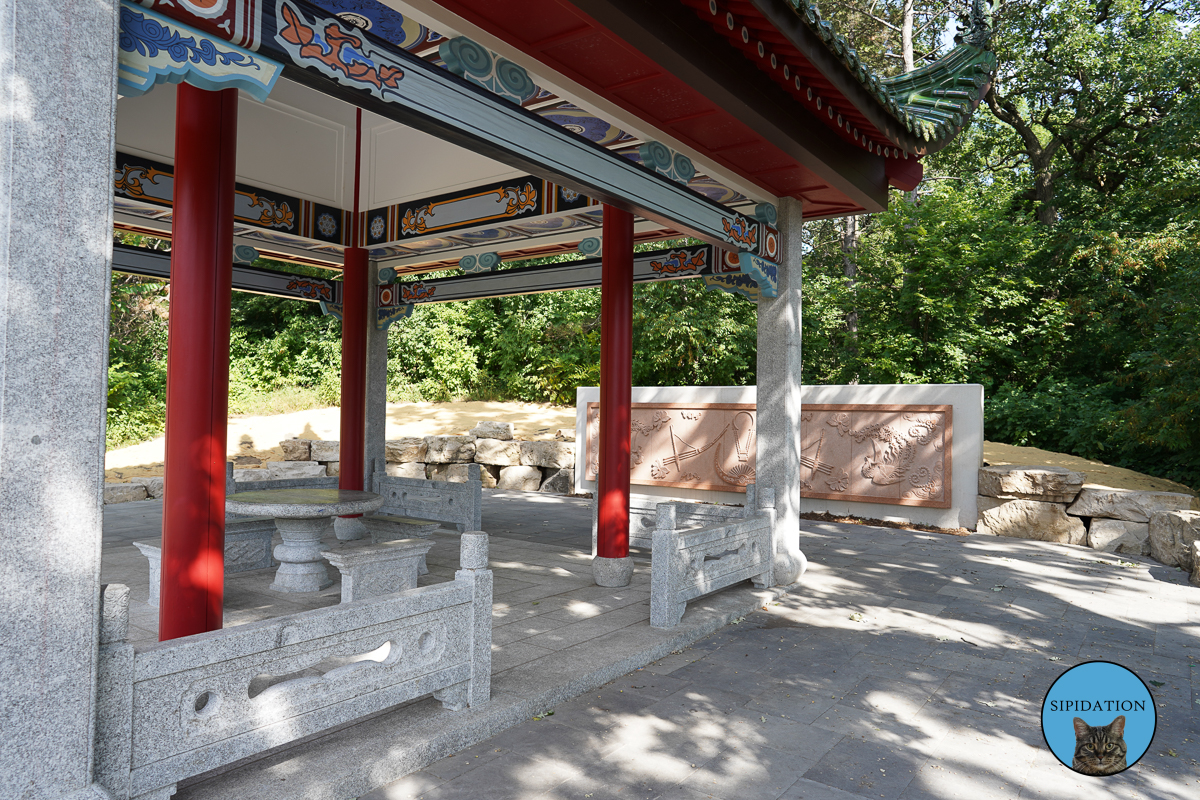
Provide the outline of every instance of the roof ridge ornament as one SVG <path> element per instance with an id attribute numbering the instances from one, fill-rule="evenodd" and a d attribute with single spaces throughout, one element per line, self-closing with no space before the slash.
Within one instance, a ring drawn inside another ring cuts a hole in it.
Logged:
<path id="1" fill-rule="evenodd" d="M 992 29 L 992 19 L 994 7 L 992 0 L 972 0 L 967 19 L 958 21 L 958 32 L 954 38 L 955 44 L 960 45 L 966 44 L 983 49 L 989 49 L 991 45 Z"/>

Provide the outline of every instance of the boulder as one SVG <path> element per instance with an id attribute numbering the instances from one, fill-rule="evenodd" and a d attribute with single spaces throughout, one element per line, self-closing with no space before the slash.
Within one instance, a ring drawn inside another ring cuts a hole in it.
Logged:
<path id="1" fill-rule="evenodd" d="M 1068 544 L 1086 544 L 1087 531 L 1081 519 L 1067 515 L 1063 504 L 1020 499 L 1014 499 L 981 513 L 977 529 L 979 533 Z"/>
<path id="2" fill-rule="evenodd" d="M 543 470 L 545 478 L 539 490 L 544 493 L 567 494 L 572 493 L 574 488 L 574 469 L 562 468 L 564 469 L 547 469 Z"/>
<path id="3" fill-rule="evenodd" d="M 1043 502 L 1070 503 L 1077 498 L 1087 474 L 1058 467 L 1042 467 L 1002 465 L 982 467 L 978 474 L 978 494 L 991 497 L 1035 500 Z"/>
<path id="4" fill-rule="evenodd" d="M 396 440 L 388 440 L 385 444 L 386 462 L 395 463 L 424 462 L 426 458 L 426 445 L 424 437 L 406 437 Z"/>
<path id="5" fill-rule="evenodd" d="M 266 468 L 249 468 L 245 469 L 233 469 L 233 478 L 235 482 L 252 482 L 268 480 L 272 478 L 270 470 Z"/>
<path id="6" fill-rule="evenodd" d="M 429 465 L 429 480 L 463 483 L 466 483 L 470 479 L 469 472 L 470 465 L 463 463 L 454 463 L 450 464 L 433 464 Z"/>
<path id="7" fill-rule="evenodd" d="M 1190 572 L 1194 572 L 1193 551 L 1193 544 L 1200 539 L 1200 511 L 1158 511 L 1151 516 L 1149 524 L 1149 535 L 1151 555 L 1154 559 L 1169 566 L 1178 566 Z"/>
<path id="8" fill-rule="evenodd" d="M 1192 545 L 1191 552 L 1192 563 L 1194 567 L 1190 574 L 1189 581 L 1191 585 L 1200 587 L 1200 541 L 1194 541 Z"/>
<path id="9" fill-rule="evenodd" d="M 448 436 L 443 435 L 423 437 L 427 449 L 425 461 L 430 464 L 460 463 L 473 462 L 475 453 L 477 437 L 468 435 L 464 436 Z"/>
<path id="10" fill-rule="evenodd" d="M 334 461 L 330 462 L 323 462 L 326 469 L 326 474 L 329 476 L 338 476 L 340 473 L 340 461 Z"/>
<path id="11" fill-rule="evenodd" d="M 290 439 L 279 443 L 284 455 L 284 459 L 288 461 L 306 461 L 310 460 L 310 440 Z"/>
<path id="12" fill-rule="evenodd" d="M 525 466 L 531 466 L 560 469 L 565 468 L 574 468 L 575 458 L 575 443 L 561 442 L 550 440 L 538 440 L 540 441 L 521 442 L 521 464 Z"/>
<path id="13" fill-rule="evenodd" d="M 486 464 L 480 464 L 480 475 L 482 488 L 495 488 L 497 485 L 501 467 L 496 465 Z"/>
<path id="14" fill-rule="evenodd" d="M 282 462 L 268 462 L 267 467 L 270 479 L 274 480 L 285 479 L 326 477 L 326 469 L 324 465 L 310 461 L 304 462 L 284 461 Z"/>
<path id="15" fill-rule="evenodd" d="M 310 460 L 318 462 L 332 462 L 340 460 L 340 442 L 337 440 L 311 440 Z"/>
<path id="16" fill-rule="evenodd" d="M 1087 545 L 1096 550 L 1118 554 L 1124 554 L 1144 556 L 1151 554 L 1148 530 L 1148 524 L 1100 518 L 1093 518 L 1088 527 Z"/>
<path id="17" fill-rule="evenodd" d="M 165 489 L 164 477 L 136 477 L 130 479 L 130 483 L 143 485 L 146 489 L 147 496 L 151 499 L 162 499 Z"/>
<path id="18" fill-rule="evenodd" d="M 515 441 L 490 438 L 477 439 L 474 459 L 477 463 L 504 466 L 514 466 L 521 465 L 521 442 Z"/>
<path id="19" fill-rule="evenodd" d="M 1190 509 L 1195 499 L 1190 494 L 1153 491 L 1132 491 L 1098 487 L 1088 487 L 1081 490 L 1077 500 L 1066 510 L 1069 514 L 1085 517 L 1099 517 L 1147 523 L 1154 512 Z"/>
<path id="20" fill-rule="evenodd" d="M 492 421 L 480 421 L 474 428 L 469 431 L 469 434 L 481 438 L 510 441 L 514 438 L 514 425 L 511 423 Z"/>
<path id="21" fill-rule="evenodd" d="M 387 465 L 386 472 L 388 476 L 395 477 L 411 478 L 423 480 L 427 479 L 426 468 L 426 464 L 419 462 L 407 462 L 399 464 L 389 463 Z"/>
<path id="22" fill-rule="evenodd" d="M 135 483 L 111 483 L 105 482 L 103 493 L 103 503 L 108 504 L 143 500 L 147 499 L 146 486 Z"/>
<path id="23" fill-rule="evenodd" d="M 510 466 L 501 468 L 496 488 L 501 489 L 529 491 L 534 492 L 538 491 L 542 482 L 542 471 L 536 467 L 530 466 Z"/>
<path id="24" fill-rule="evenodd" d="M 981 495 L 977 495 L 977 512 L 976 529 L 984 512 L 995 508 L 1009 501 L 1008 499 L 1002 499 Z"/>

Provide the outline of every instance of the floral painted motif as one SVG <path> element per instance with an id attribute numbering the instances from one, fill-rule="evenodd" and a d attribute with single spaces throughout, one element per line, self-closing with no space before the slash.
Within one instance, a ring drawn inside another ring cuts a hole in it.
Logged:
<path id="1" fill-rule="evenodd" d="M 428 285 L 423 282 L 419 281 L 414 283 L 410 283 L 398 284 L 401 292 L 401 299 L 403 303 L 411 303 L 428 300 L 433 297 L 436 291 L 437 287 Z"/>
<path id="2" fill-rule="evenodd" d="M 399 84 L 405 73 L 388 55 L 370 48 L 360 36 L 344 31 L 337 20 L 326 20 L 320 33 L 306 22 L 299 9 L 286 0 L 280 0 L 278 11 L 281 28 L 276 36 L 300 62 L 315 62 L 328 75 L 353 85 L 357 84 L 371 87 L 372 93 L 382 98 L 387 94 L 400 95 Z M 321 23 L 314 20 L 311 24 L 315 27 Z"/>
<path id="3" fill-rule="evenodd" d="M 497 191 L 500 201 L 508 200 L 504 213 L 508 216 L 513 216 L 536 206 L 537 192 L 531 183 L 526 183 L 524 187 L 507 187 Z"/>
<path id="4" fill-rule="evenodd" d="M 386 225 L 384 218 L 380 215 L 373 218 L 370 224 L 369 232 L 372 237 L 377 240 L 382 238 L 385 235 Z"/>
<path id="5" fill-rule="evenodd" d="M 327 237 L 332 237 L 337 231 L 337 224 L 332 214 L 326 213 L 322 213 L 317 220 L 317 227 L 320 233 Z"/>
<path id="6" fill-rule="evenodd" d="M 156 202 L 157 198 L 149 197 L 145 192 L 142 182 L 144 180 L 151 185 L 158 185 L 158 177 L 172 178 L 172 174 L 149 167 L 134 165 L 124 165 L 115 173 L 114 188 L 116 192 L 132 198 L 147 199 Z"/>
<path id="7" fill-rule="evenodd" d="M 654 259 L 650 263 L 651 269 L 657 273 L 667 275 L 695 272 L 705 267 L 706 253 L 703 249 L 693 255 L 683 250 L 669 252 L 666 258 L 660 261 Z"/>
<path id="8" fill-rule="evenodd" d="M 263 67 L 249 54 L 242 51 L 218 49 L 212 40 L 180 35 L 179 31 L 170 29 L 154 17 L 122 6 L 119 45 L 120 50 L 151 58 L 157 57 L 162 50 L 175 62 L 183 64 L 189 62 L 211 66 L 240 66 L 259 70 Z"/>
<path id="9" fill-rule="evenodd" d="M 324 282 L 298 278 L 293 278 L 285 287 L 290 291 L 295 291 L 301 296 L 313 300 L 332 300 L 332 291 L 330 286 Z"/>
<path id="10" fill-rule="evenodd" d="M 249 194 L 248 197 L 251 207 L 262 209 L 261 214 L 254 221 L 265 226 L 291 229 L 294 225 L 295 216 L 287 202 L 277 203 L 254 194 Z"/>
<path id="11" fill-rule="evenodd" d="M 417 209 L 407 209 L 404 214 L 401 221 L 402 229 L 403 233 L 421 233 L 426 231 L 427 227 L 427 220 L 431 212 L 431 207 L 427 205 Z"/>
<path id="12" fill-rule="evenodd" d="M 740 215 L 735 215 L 733 219 L 722 218 L 722 225 L 724 229 L 726 239 L 731 242 L 742 245 L 751 250 L 757 247 L 758 223 L 749 221 Z"/>

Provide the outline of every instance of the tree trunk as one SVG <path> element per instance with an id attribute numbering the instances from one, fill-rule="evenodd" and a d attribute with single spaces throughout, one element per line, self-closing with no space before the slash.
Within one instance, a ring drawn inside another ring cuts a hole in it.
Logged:
<path id="1" fill-rule="evenodd" d="M 902 55 L 905 73 L 915 70 L 913 44 L 914 0 L 904 0 L 902 10 L 903 17 L 901 28 L 901 37 Z"/>
<path id="2" fill-rule="evenodd" d="M 859 315 L 856 304 L 857 266 L 854 256 L 859 240 L 859 216 L 848 216 L 843 219 L 841 244 L 844 278 L 851 304 L 845 316 L 845 322 L 847 333 L 847 352 L 856 365 L 856 376 L 859 352 L 858 339 Z M 855 376 L 848 381 L 852 384 L 857 384 L 858 380 Z"/>
<path id="3" fill-rule="evenodd" d="M 1032 158 L 1031 163 L 1034 168 L 1034 181 L 1033 192 L 1036 205 L 1036 210 L 1038 221 L 1049 227 L 1055 225 L 1057 218 L 1057 208 L 1055 202 L 1055 195 L 1054 176 L 1049 159 Z"/>

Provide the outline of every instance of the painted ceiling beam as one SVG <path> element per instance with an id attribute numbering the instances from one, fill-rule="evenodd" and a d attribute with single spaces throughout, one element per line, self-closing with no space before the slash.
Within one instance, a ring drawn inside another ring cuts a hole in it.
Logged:
<path id="1" fill-rule="evenodd" d="M 422 303 L 435 303 L 599 287 L 601 283 L 602 258 L 593 257 L 569 262 L 409 282 L 391 283 L 379 287 L 378 306 L 383 307 Z M 694 245 L 637 253 L 634 258 L 634 283 L 696 278 L 745 278 L 746 285 L 767 297 L 775 297 L 777 274 L 771 264 L 744 253 L 736 255 L 710 245 Z"/>
<path id="2" fill-rule="evenodd" d="M 887 205 L 887 182 L 882 159 L 865 155 L 800 106 L 792 97 L 753 64 L 741 57 L 703 21 L 685 7 L 673 2 L 646 3 L 642 0 L 569 0 L 569 2 L 670 72 L 685 79 L 691 87 L 746 124 L 800 164 L 869 212 L 882 211 Z"/>
<path id="3" fill-rule="evenodd" d="M 293 275 L 234 263 L 232 289 L 239 291 L 316 302 L 323 301 L 341 303 L 341 282 L 306 276 Z M 170 281 L 170 252 L 119 244 L 115 244 L 113 250 L 112 270 L 120 272 Z"/>
<path id="4" fill-rule="evenodd" d="M 187 6 L 150 2 L 156 11 L 191 28 L 182 32 L 247 46 L 258 55 L 283 64 L 283 76 L 321 92 L 609 204 L 662 223 L 694 237 L 730 249 L 747 248 L 778 259 L 778 239 L 757 223 L 659 174 L 614 153 L 476 85 L 372 35 L 347 26 L 334 15 L 301 0 L 231 0 L 231 9 L 248 16 L 248 28 L 255 30 L 253 37 L 227 32 L 216 19 L 191 12 Z M 134 59 L 137 49 L 152 44 L 142 40 L 146 27 L 135 20 L 145 9 L 126 0 L 122 10 L 121 59 Z M 183 64 L 179 68 L 203 70 L 199 63 Z M 768 241 L 775 245 L 775 253 L 767 252 Z"/>

